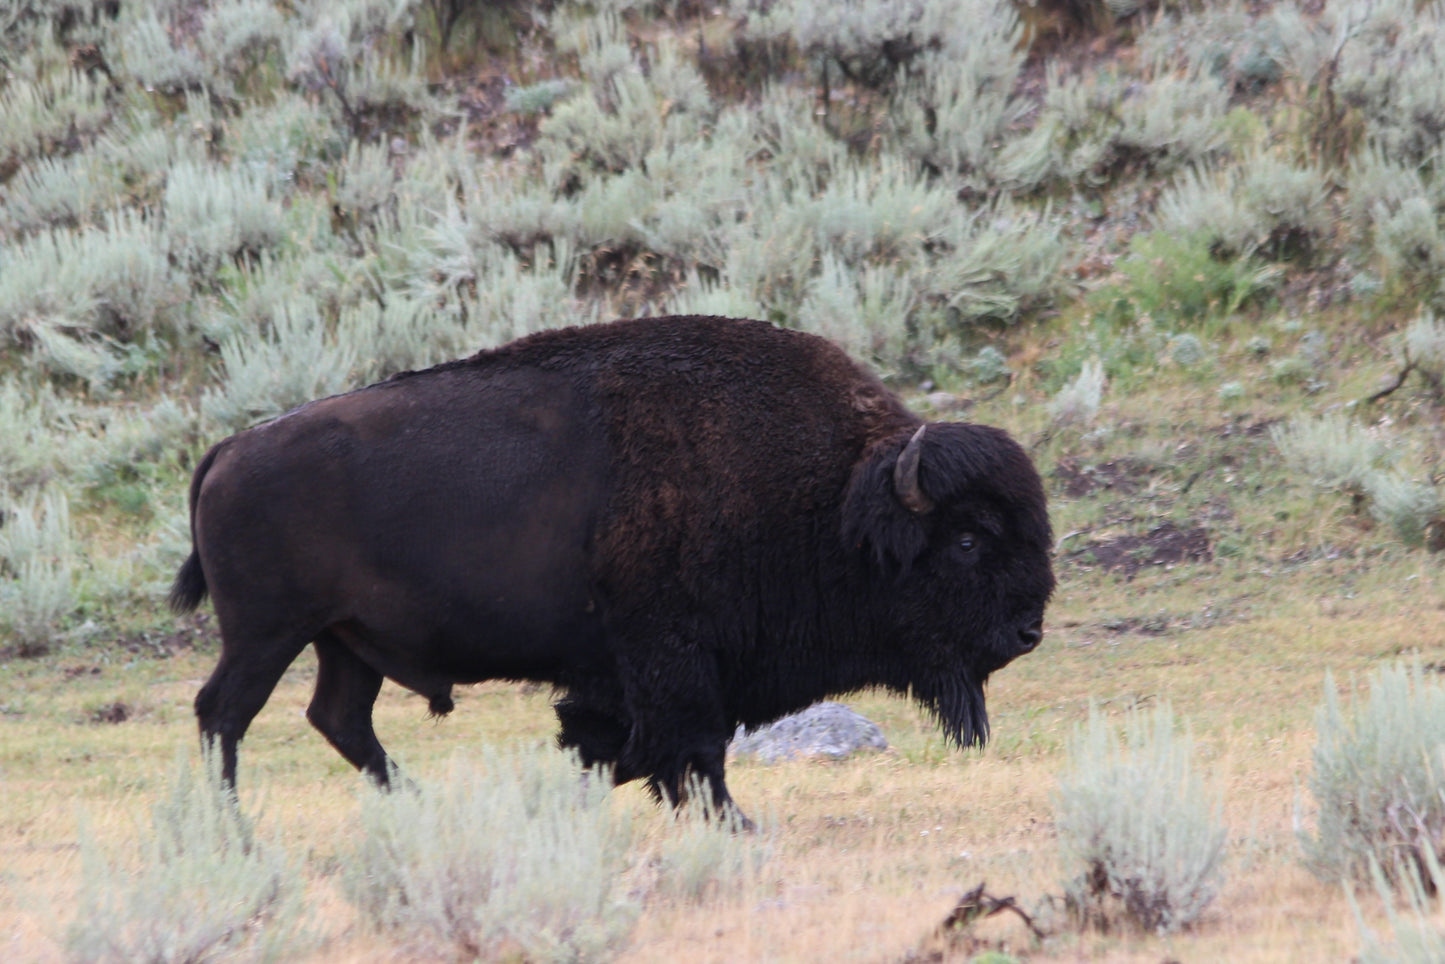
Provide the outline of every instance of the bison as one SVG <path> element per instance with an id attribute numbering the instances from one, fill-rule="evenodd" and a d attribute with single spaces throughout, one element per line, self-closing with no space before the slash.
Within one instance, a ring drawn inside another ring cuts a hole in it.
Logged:
<path id="1" fill-rule="evenodd" d="M 476 355 L 311 403 L 218 442 L 198 464 L 189 488 L 193 551 L 175 578 L 170 603 L 183 613 L 211 594 L 223 639 L 219 663 L 194 702 L 202 736 L 220 745 L 224 778 L 234 782 L 237 744 L 289 665 L 310 642 L 319 668 L 307 718 L 347 760 L 385 786 L 391 765 L 372 727 L 372 705 L 385 678 L 424 696 L 438 716 L 451 710 L 453 685 L 495 679 L 540 681 L 556 687 L 559 742 L 623 782 L 641 778 L 676 805 L 692 776 L 703 780 L 717 807 L 732 807 L 724 779 L 725 748 L 737 725 L 756 726 L 830 696 L 874 685 L 914 696 L 958 745 L 982 745 L 989 734 L 983 687 L 990 674 L 1040 645 L 1044 610 L 1053 590 L 1050 525 L 1041 480 L 1025 451 L 1000 428 L 921 420 L 876 378 L 828 340 L 756 321 L 671 316 L 542 332 Z"/>

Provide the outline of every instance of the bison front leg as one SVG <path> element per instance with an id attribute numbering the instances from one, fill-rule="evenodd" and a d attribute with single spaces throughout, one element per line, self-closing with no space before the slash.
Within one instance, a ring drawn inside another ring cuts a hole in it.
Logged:
<path id="1" fill-rule="evenodd" d="M 372 717 L 374 703 L 383 682 L 383 676 L 364 661 L 331 632 L 322 632 L 313 643 L 319 663 L 314 695 L 307 711 L 307 718 L 327 739 L 338 752 L 354 766 L 368 774 L 382 787 L 389 786 L 389 760 L 374 731 Z"/>
<path id="2" fill-rule="evenodd" d="M 675 659 L 664 664 L 655 659 L 645 672 L 626 679 L 628 711 L 633 720 L 630 734 L 619 755 L 616 771 L 617 783 L 645 777 L 651 790 L 676 808 L 687 804 L 692 786 L 703 785 L 711 798 L 707 813 L 715 819 L 735 822 L 740 828 L 753 829 L 753 825 L 732 800 L 725 781 L 726 746 L 733 732 L 724 709 L 715 667 L 710 660 L 689 660 L 689 650 L 680 646 L 668 646 Z"/>

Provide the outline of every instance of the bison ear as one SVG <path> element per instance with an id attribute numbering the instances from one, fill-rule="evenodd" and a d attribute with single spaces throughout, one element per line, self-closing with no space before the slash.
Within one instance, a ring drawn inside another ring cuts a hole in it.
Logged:
<path id="1" fill-rule="evenodd" d="M 919 471 L 925 426 L 912 434 L 905 444 L 901 436 L 880 443 L 865 453 L 852 473 L 843 507 L 843 537 L 848 548 L 870 552 L 881 568 L 907 570 L 927 545 L 926 519 L 934 504 L 919 486 Z"/>

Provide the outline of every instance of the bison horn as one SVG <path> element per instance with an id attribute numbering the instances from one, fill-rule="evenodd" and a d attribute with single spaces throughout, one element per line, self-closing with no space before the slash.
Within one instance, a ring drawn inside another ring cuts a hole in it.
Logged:
<path id="1" fill-rule="evenodd" d="M 930 513 L 934 508 L 934 503 L 921 489 L 918 479 L 918 472 L 921 454 L 923 436 L 927 427 L 925 423 L 913 435 L 895 464 L 893 478 L 896 495 L 906 508 L 916 514 L 922 515 Z"/>

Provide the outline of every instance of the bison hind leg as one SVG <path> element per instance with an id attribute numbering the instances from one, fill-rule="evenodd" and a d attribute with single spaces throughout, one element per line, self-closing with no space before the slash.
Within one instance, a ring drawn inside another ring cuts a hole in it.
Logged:
<path id="1" fill-rule="evenodd" d="M 362 660 L 332 631 L 324 631 L 313 640 L 319 668 L 313 698 L 307 710 L 307 718 L 349 763 L 370 775 L 381 787 L 389 786 L 391 779 L 391 764 L 374 731 L 372 719 L 373 705 L 383 681 L 382 674 Z"/>

